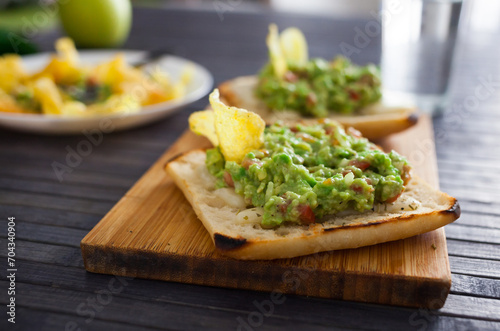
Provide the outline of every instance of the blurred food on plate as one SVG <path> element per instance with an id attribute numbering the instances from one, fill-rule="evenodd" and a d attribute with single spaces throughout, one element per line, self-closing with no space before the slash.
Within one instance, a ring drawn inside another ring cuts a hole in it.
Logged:
<path id="1" fill-rule="evenodd" d="M 157 68 L 147 71 L 127 64 L 123 54 L 118 53 L 110 60 L 94 65 L 85 64 L 80 62 L 78 53 L 72 40 L 68 38 L 62 38 L 57 40 L 55 45 L 57 53 L 52 56 L 48 64 L 40 71 L 33 74 L 28 73 L 23 69 L 22 58 L 17 55 L 6 55 L 0 58 L 0 111 L 6 112 L 71 116 L 90 116 L 117 113 L 132 113 L 140 111 L 142 107 L 180 98 L 186 94 L 186 87 L 192 77 L 192 68 L 187 66 L 179 79 L 174 81 L 168 73 Z"/>

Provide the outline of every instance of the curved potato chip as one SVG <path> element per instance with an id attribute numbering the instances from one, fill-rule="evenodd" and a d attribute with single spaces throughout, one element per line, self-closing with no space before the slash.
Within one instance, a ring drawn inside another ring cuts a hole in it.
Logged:
<path id="1" fill-rule="evenodd" d="M 265 123 L 260 116 L 255 113 L 242 109 L 234 107 L 229 107 L 220 101 L 218 88 L 210 94 L 209 99 L 211 105 L 214 110 L 215 120 L 215 130 L 221 151 L 227 161 L 232 161 L 241 162 L 247 153 L 262 146 L 264 139 L 263 135 L 265 127 Z"/>
<path id="2" fill-rule="evenodd" d="M 213 110 L 204 110 L 202 111 L 198 111 L 191 114 L 189 118 L 189 124 L 191 131 L 199 135 L 202 135 L 209 139 L 211 143 L 215 146 L 219 146 L 219 141 L 217 135 L 215 131 L 215 115 Z"/>
<path id="3" fill-rule="evenodd" d="M 280 78 L 284 76 L 287 70 L 287 65 L 285 57 L 284 57 L 280 43 L 280 40 L 276 24 L 271 24 L 269 27 L 269 33 L 266 39 L 266 43 L 269 51 L 270 61 L 273 67 L 275 75 Z"/>
<path id="4" fill-rule="evenodd" d="M 280 44 L 282 51 L 287 63 L 293 63 L 299 65 L 303 65 L 307 63 L 308 59 L 308 49 L 307 42 L 303 34 L 299 29 L 294 27 L 290 27 L 281 32 L 280 37 Z"/>

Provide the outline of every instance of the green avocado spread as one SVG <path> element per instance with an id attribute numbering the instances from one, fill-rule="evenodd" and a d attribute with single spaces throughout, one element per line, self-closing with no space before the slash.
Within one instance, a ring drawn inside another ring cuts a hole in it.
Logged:
<path id="1" fill-rule="evenodd" d="M 272 110 L 295 110 L 306 116 L 319 117 L 326 117 L 330 112 L 342 114 L 351 114 L 363 107 L 376 102 L 381 98 L 381 84 L 379 70 L 375 65 L 359 66 L 352 64 L 347 58 L 339 56 L 331 62 L 321 59 L 308 60 L 306 64 L 298 66 L 293 63 L 288 63 L 288 70 L 283 77 L 277 77 L 271 63 L 269 63 L 261 70 L 255 94 Z"/>
<path id="2" fill-rule="evenodd" d="M 248 153 L 241 163 L 225 160 L 218 147 L 206 151 L 206 164 L 209 172 L 217 178 L 216 188 L 233 187 L 237 193 L 243 196 L 248 205 L 263 207 L 264 211 L 261 225 L 266 228 L 274 228 L 286 222 L 305 224 L 320 222 L 325 216 L 341 212 L 348 209 L 362 212 L 372 209 L 375 203 L 387 203 L 394 202 L 404 190 L 404 186 L 410 178 L 410 167 L 406 159 L 395 152 L 385 153 L 367 139 L 360 136 L 359 132 L 351 128 L 346 131 L 337 123 L 323 120 L 319 124 L 307 126 L 298 124 L 289 128 L 278 123 L 266 128 L 264 134 L 264 144 L 262 148 Z"/>

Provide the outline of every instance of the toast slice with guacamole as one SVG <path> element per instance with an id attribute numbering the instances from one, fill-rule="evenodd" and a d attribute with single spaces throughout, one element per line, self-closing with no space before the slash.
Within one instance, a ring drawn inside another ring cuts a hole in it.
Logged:
<path id="1" fill-rule="evenodd" d="M 295 28 L 288 28 L 279 35 L 276 25 L 271 25 L 266 41 L 269 51 L 269 61 L 262 69 L 258 75 L 241 77 L 225 82 L 219 86 L 221 97 L 226 104 L 256 112 L 270 125 L 279 120 L 289 124 L 304 120 L 311 122 L 319 118 L 327 118 L 335 120 L 346 126 L 351 126 L 362 132 L 366 138 L 375 139 L 403 130 L 415 124 L 418 119 L 415 108 L 405 100 L 388 100 L 388 96 L 382 97 L 382 85 L 379 69 L 373 64 L 362 66 L 356 65 L 341 55 L 330 61 L 319 58 L 309 59 L 307 43 L 301 31 Z"/>
<path id="2" fill-rule="evenodd" d="M 255 113 L 226 105 L 220 101 L 218 91 L 214 89 L 209 98 L 212 109 L 193 113 L 189 119 L 191 130 L 208 138 L 215 147 L 207 150 L 195 150 L 179 157 L 167 164 L 166 170 L 183 192 L 211 236 L 217 248 L 221 253 L 240 259 L 271 259 L 292 257 L 330 250 L 352 248 L 405 238 L 438 228 L 457 219 L 460 213 L 459 205 L 455 199 L 431 187 L 418 178 L 412 177 L 411 166 L 405 158 L 394 151 L 386 153 L 362 136 L 359 131 L 328 120 L 320 120 L 315 123 L 287 125 L 276 123 L 269 126 Z"/>
<path id="3" fill-rule="evenodd" d="M 384 101 L 380 101 L 364 107 L 356 111 L 355 114 L 349 114 L 329 113 L 325 118 L 336 121 L 347 127 L 352 127 L 360 131 L 364 137 L 373 140 L 382 138 L 390 134 L 399 132 L 409 128 L 417 123 L 418 116 L 414 108 L 406 106 L 384 103 Z M 289 125 L 300 122 L 303 123 L 313 123 L 317 121 L 317 117 L 305 116 L 294 110 L 273 110 L 266 105 L 264 101 L 258 98 L 255 94 L 259 79 L 257 76 L 243 76 L 225 82 L 218 86 L 222 100 L 228 105 L 253 111 L 264 119 L 269 124 L 279 121 Z"/>
<path id="4" fill-rule="evenodd" d="M 415 177 L 408 183 L 404 192 L 395 202 L 374 204 L 374 209 L 363 212 L 350 211 L 328 215 L 321 220 L 307 225 L 289 222 L 274 228 L 264 228 L 261 223 L 265 211 L 260 207 L 249 206 L 241 195 L 237 194 L 232 187 L 216 188 L 216 178 L 209 173 L 206 164 L 206 152 L 202 150 L 195 150 L 176 159 L 168 164 L 166 170 L 184 194 L 211 237 L 218 252 L 237 259 L 272 259 L 296 257 L 326 251 L 354 248 L 402 239 L 433 230 L 452 222 L 460 216 L 460 209 L 456 200 L 446 194 L 434 189 L 420 179 Z"/>

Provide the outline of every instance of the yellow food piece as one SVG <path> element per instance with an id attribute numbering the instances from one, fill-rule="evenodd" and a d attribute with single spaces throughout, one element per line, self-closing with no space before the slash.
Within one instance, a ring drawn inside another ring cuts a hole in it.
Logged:
<path id="1" fill-rule="evenodd" d="M 279 77 L 283 77 L 287 70 L 287 65 L 286 60 L 283 53 L 278 32 L 278 27 L 274 24 L 269 25 L 269 33 L 266 39 L 266 43 L 268 47 L 269 53 L 270 61 L 272 65 L 276 76 Z"/>
<path id="2" fill-rule="evenodd" d="M 57 84 L 74 84 L 81 78 L 83 74 L 81 70 L 76 67 L 65 61 L 62 61 L 56 57 L 52 57 L 48 65 L 40 72 L 32 76 L 32 79 L 37 79 L 43 77 L 48 77 L 52 80 Z"/>
<path id="3" fill-rule="evenodd" d="M 209 95 L 209 100 L 213 111 L 209 110 L 193 113 L 189 120 L 191 130 L 198 134 L 204 135 L 211 141 L 214 146 L 218 145 L 226 161 L 232 161 L 241 162 L 246 154 L 251 151 L 259 148 L 263 145 L 264 137 L 265 122 L 255 113 L 239 108 L 227 106 L 220 101 L 218 88 Z"/>
<path id="4" fill-rule="evenodd" d="M 67 38 L 61 38 L 56 41 L 55 47 L 61 60 L 67 62 L 67 63 L 75 66 L 78 65 L 79 61 L 79 56 L 74 43 L 72 39 L 65 37 Z"/>
<path id="5" fill-rule="evenodd" d="M 61 107 L 61 110 L 60 115 L 69 116 L 87 116 L 90 114 L 88 113 L 86 105 L 80 102 L 76 101 L 68 100 L 70 101 L 64 101 Z"/>
<path id="6" fill-rule="evenodd" d="M 53 55 L 44 69 L 34 74 L 29 75 L 23 71 L 21 59 L 18 55 L 7 55 L 0 58 L 0 111 L 8 112 L 29 113 L 38 112 L 38 104 L 43 114 L 73 116 L 87 116 L 118 113 L 132 113 L 140 111 L 143 106 L 159 103 L 183 97 L 187 92 L 187 88 L 193 76 L 193 70 L 192 66 L 186 66 L 178 79 L 173 80 L 160 68 L 155 68 L 150 74 L 127 64 L 123 54 L 118 54 L 110 60 L 97 65 L 85 66 L 80 63 L 79 55 L 72 40 L 68 38 L 57 39 L 55 46 L 57 53 Z M 86 99 L 87 92 L 93 88 L 98 90 L 100 98 L 96 97 L 95 101 Z M 37 109 L 28 109 L 23 107 L 32 107 Z M 32 91 L 33 98 L 28 97 Z"/>
<path id="7" fill-rule="evenodd" d="M 293 63 L 297 65 L 303 65 L 307 63 L 308 59 L 308 49 L 307 42 L 302 32 L 298 28 L 290 27 L 281 32 L 280 37 L 280 45 L 285 58 L 288 63 Z"/>
<path id="8" fill-rule="evenodd" d="M 46 114 L 55 115 L 62 114 L 62 110 L 63 102 L 62 97 L 58 90 L 58 89 L 53 80 L 52 80 L 47 77 L 42 77 L 34 82 L 33 87 L 35 97 L 40 101 L 42 108 L 42 112 Z"/>
<path id="9" fill-rule="evenodd" d="M 25 109 L 18 105 L 15 99 L 6 93 L 1 89 L 0 90 L 0 111 L 6 112 L 17 113 L 21 113 L 25 112 Z"/>
<path id="10" fill-rule="evenodd" d="M 298 28 L 292 27 L 286 29 L 279 35 L 277 26 L 274 24 L 269 25 L 269 33 L 266 39 L 266 45 L 267 43 L 270 58 L 270 62 L 273 66 L 274 72 L 277 77 L 283 78 L 288 69 L 289 64 L 302 65 L 307 63 L 308 59 L 308 49 L 307 42 L 302 32 Z"/>
<path id="11" fill-rule="evenodd" d="M 121 95 L 114 95 L 109 98 L 105 102 L 91 105 L 87 107 L 87 111 L 93 114 L 108 114 L 117 113 L 126 114 L 137 113 L 141 108 L 141 104 L 139 100 L 133 96 L 126 94 Z"/>
<path id="12" fill-rule="evenodd" d="M 209 139 L 214 146 L 218 146 L 219 142 L 218 137 L 215 131 L 215 115 L 213 110 L 205 110 L 201 111 L 198 111 L 191 114 L 189 118 L 189 122 L 190 130 L 199 135 L 202 135 Z"/>
<path id="13" fill-rule="evenodd" d="M 72 100 L 63 100 L 62 96 L 54 82 L 50 79 L 46 77 L 43 77 L 34 82 L 33 89 L 35 97 L 40 101 L 43 113 L 49 115 L 79 116 L 84 116 L 88 115 L 85 104 Z"/>
<path id="14" fill-rule="evenodd" d="M 0 58 L 0 72 L 2 76 L 0 80 L 0 89 L 4 90 L 6 93 L 10 93 L 12 89 L 13 89 L 25 78 L 26 74 L 22 67 L 21 58 L 17 55 L 6 55 Z"/>
<path id="15" fill-rule="evenodd" d="M 56 41 L 56 45 L 57 55 L 53 56 L 52 57 L 48 65 L 41 71 L 30 78 L 35 80 L 42 77 L 49 77 L 57 84 L 74 84 L 79 81 L 86 72 L 86 68 L 80 66 L 78 53 L 72 40 L 68 38 L 61 38 Z"/>
<path id="16" fill-rule="evenodd" d="M 240 108 L 227 106 L 220 101 L 218 89 L 215 89 L 209 96 L 210 103 L 215 113 L 215 131 L 218 137 L 221 152 L 227 161 L 232 161 L 241 162 L 247 153 L 262 146 L 264 142 L 264 135 L 265 123 L 263 119 L 255 113 Z"/>

